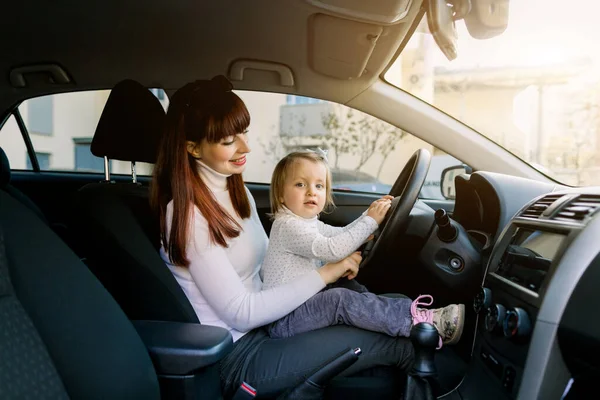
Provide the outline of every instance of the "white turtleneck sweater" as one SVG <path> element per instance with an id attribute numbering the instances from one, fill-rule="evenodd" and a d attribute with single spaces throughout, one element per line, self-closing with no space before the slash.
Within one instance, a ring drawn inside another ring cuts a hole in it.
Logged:
<path id="1" fill-rule="evenodd" d="M 188 269 L 171 264 L 165 250 L 161 247 L 161 256 L 186 294 L 202 324 L 220 326 L 230 330 L 235 341 L 252 329 L 277 320 L 291 312 L 323 288 L 326 285 L 316 270 L 308 271 L 287 284 L 264 291 L 259 274 L 268 243 L 268 239 L 260 222 L 253 197 L 246 188 L 251 207 L 251 218 L 242 220 L 234 210 L 227 187 L 226 175 L 220 174 L 198 161 L 198 172 L 219 203 L 242 226 L 242 231 L 238 237 L 227 241 L 229 246 L 225 248 L 211 242 L 209 234 L 207 221 L 195 206 L 185 253 L 190 261 Z M 167 206 L 166 219 L 168 236 L 170 230 L 173 210 L 171 201 Z"/>
<path id="2" fill-rule="evenodd" d="M 378 227 L 378 223 L 365 213 L 346 227 L 335 227 L 325 224 L 316 217 L 307 219 L 297 215 L 284 206 L 283 210 L 277 213 L 272 227 L 268 249 L 262 268 L 261 274 L 264 284 L 263 288 L 276 288 L 289 283 L 310 271 L 314 271 L 322 266 L 324 262 L 336 262 L 352 254 Z"/>

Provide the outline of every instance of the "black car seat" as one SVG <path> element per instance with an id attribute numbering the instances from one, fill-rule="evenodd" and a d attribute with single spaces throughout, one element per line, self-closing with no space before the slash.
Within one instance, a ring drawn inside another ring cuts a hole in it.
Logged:
<path id="1" fill-rule="evenodd" d="M 0 398 L 34 398 L 111 399 L 125 398 L 140 399 L 158 399 L 160 395 L 157 377 L 145 346 L 133 327 L 116 303 L 74 253 L 61 241 L 57 235 L 28 208 L 4 191 L 0 191 L 0 359 L 3 365 L 0 369 Z"/>
<path id="2" fill-rule="evenodd" d="M 149 203 L 149 188 L 136 181 L 135 176 L 132 182 L 116 183 L 111 181 L 108 173 L 104 182 L 89 184 L 81 188 L 77 196 L 74 224 L 78 233 L 85 238 L 83 249 L 88 265 L 121 306 L 130 319 L 142 319 L 185 322 L 199 322 L 194 310 L 180 287 L 160 256 L 158 250 L 160 244 L 158 218 L 151 210 Z M 92 153 L 100 157 L 125 161 L 154 163 L 165 118 L 164 109 L 156 97 L 139 83 L 131 80 L 125 80 L 116 85 L 111 92 L 99 121 L 91 146 Z"/>
<path id="3" fill-rule="evenodd" d="M 43 221 L 47 223 L 47 221 L 44 215 L 37 205 L 27 196 L 11 184 L 11 170 L 9 161 L 7 156 L 3 149 L 0 146 L 0 190 L 3 190 L 20 202 L 29 208 Z"/>

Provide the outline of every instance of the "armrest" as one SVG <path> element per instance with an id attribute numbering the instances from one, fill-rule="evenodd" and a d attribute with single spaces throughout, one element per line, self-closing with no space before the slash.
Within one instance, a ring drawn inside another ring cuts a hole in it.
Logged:
<path id="1" fill-rule="evenodd" d="M 224 328 L 193 323 L 186 323 L 162 321 L 131 321 L 148 350 L 156 369 L 159 374 L 179 375 L 188 375 L 199 369 L 209 366 L 218 362 L 233 349 L 233 340 L 229 331 Z"/>

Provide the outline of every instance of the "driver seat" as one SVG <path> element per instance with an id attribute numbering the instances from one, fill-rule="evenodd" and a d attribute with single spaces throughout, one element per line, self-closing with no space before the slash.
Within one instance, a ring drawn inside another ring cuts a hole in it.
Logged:
<path id="1" fill-rule="evenodd" d="M 138 182 L 114 182 L 106 181 L 86 185 L 77 192 L 75 218 L 73 222 L 80 236 L 86 239 L 82 244 L 87 264 L 121 306 L 130 319 L 199 323 L 198 319 L 190 303 L 172 274 L 166 266 L 158 251 L 160 244 L 158 217 L 150 208 L 148 187 Z M 93 138 L 91 149 L 94 156 L 125 161 L 154 163 L 165 118 L 164 109 L 156 97 L 137 81 L 125 80 L 117 84 L 112 90 L 103 111 Z"/>

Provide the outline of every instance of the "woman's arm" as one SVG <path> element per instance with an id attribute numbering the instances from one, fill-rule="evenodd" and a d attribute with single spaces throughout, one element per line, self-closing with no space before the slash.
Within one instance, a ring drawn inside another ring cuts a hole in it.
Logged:
<path id="1" fill-rule="evenodd" d="M 286 315 L 302 304 L 325 286 L 325 282 L 317 271 L 313 271 L 287 284 L 263 291 L 257 292 L 251 292 L 243 284 L 238 274 L 229 260 L 224 248 L 210 243 L 208 233 L 208 226 L 206 221 L 196 209 L 193 227 L 190 233 L 190 241 L 187 247 L 187 255 L 190 262 L 189 271 L 195 283 L 206 300 L 224 322 L 238 331 L 245 332 L 274 321 Z"/>
<path id="2" fill-rule="evenodd" d="M 283 223 L 281 228 L 278 232 L 279 235 L 286 235 L 281 239 L 282 243 L 286 243 L 286 248 L 293 253 L 310 258 L 316 258 L 328 262 L 338 261 L 350 255 L 377 229 L 378 225 L 376 221 L 370 217 L 366 216 L 359 219 L 353 226 L 343 230 L 334 236 L 328 237 L 320 233 L 318 224 L 309 224 L 296 218 L 287 218 Z"/>

